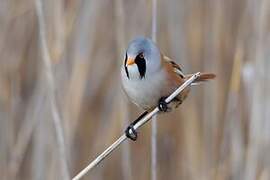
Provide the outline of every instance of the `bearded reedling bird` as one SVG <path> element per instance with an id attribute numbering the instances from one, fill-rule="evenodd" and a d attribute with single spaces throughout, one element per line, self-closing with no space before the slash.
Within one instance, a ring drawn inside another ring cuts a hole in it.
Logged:
<path id="1" fill-rule="evenodd" d="M 147 38 L 139 37 L 131 41 L 128 46 L 123 66 L 121 70 L 122 85 L 124 90 L 133 103 L 145 110 L 146 110 L 141 116 L 129 125 L 125 132 L 127 137 L 135 141 L 137 138 L 137 133 L 133 126 L 150 111 L 158 105 L 159 110 L 162 112 L 166 112 L 173 107 L 176 107 L 182 103 L 187 96 L 190 90 L 190 86 L 184 90 L 175 98 L 173 100 L 172 106 L 169 107 L 165 100 L 168 96 L 172 93 L 192 75 L 185 75 L 182 71 L 181 67 L 169 58 L 161 54 L 159 49 L 153 41 Z M 209 73 L 201 73 L 200 77 L 191 85 L 195 85 L 208 80 L 215 78 L 215 74 Z"/>

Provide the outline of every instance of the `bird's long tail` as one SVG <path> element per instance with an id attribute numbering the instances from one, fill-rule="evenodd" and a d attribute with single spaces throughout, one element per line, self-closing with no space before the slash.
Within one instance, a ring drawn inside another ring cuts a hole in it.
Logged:
<path id="1" fill-rule="evenodd" d="M 199 77 L 195 80 L 195 82 L 190 85 L 197 85 L 203 83 L 201 82 L 205 82 L 215 78 L 216 76 L 215 74 L 211 73 L 201 73 Z M 193 75 L 194 74 L 190 74 L 186 75 L 186 77 L 187 79 Z"/>

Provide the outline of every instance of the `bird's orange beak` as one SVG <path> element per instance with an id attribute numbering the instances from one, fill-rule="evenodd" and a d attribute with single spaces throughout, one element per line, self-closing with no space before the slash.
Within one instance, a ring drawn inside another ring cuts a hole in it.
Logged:
<path id="1" fill-rule="evenodd" d="M 127 63 L 126 61 L 126 65 L 130 65 L 135 64 L 135 60 L 131 58 L 128 58 Z"/>

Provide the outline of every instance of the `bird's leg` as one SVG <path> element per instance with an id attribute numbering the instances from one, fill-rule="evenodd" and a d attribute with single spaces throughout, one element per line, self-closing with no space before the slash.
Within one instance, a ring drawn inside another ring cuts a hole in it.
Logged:
<path id="1" fill-rule="evenodd" d="M 158 103 L 158 107 L 160 111 L 164 112 L 168 112 L 170 109 L 168 106 L 168 102 L 167 104 L 165 100 L 167 98 L 165 97 L 161 97 Z"/>
<path id="2" fill-rule="evenodd" d="M 137 137 L 137 132 L 134 128 L 134 125 L 144 117 L 148 112 L 146 111 L 143 113 L 135 120 L 127 127 L 125 131 L 126 137 L 134 141 L 136 141 Z"/>

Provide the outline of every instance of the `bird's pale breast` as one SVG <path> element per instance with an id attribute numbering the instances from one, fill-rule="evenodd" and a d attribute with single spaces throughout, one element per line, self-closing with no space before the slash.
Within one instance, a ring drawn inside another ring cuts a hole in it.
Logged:
<path id="1" fill-rule="evenodd" d="M 156 106 L 158 102 L 161 97 L 169 95 L 174 89 L 174 87 L 173 87 L 168 84 L 168 80 L 166 79 L 166 75 L 163 74 L 166 72 L 161 71 L 154 74 L 150 77 L 146 76 L 145 78 L 139 79 L 129 79 L 126 75 L 124 71 L 123 70 L 121 71 L 122 81 L 123 87 L 126 93 L 132 101 L 134 103 L 140 107 L 147 110 L 152 108 Z"/>

